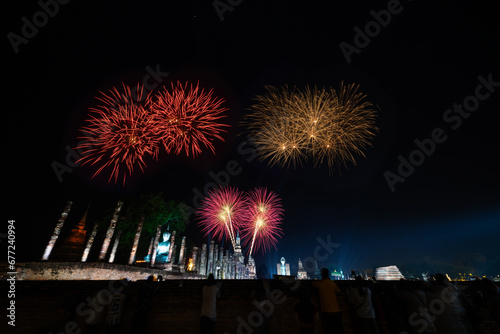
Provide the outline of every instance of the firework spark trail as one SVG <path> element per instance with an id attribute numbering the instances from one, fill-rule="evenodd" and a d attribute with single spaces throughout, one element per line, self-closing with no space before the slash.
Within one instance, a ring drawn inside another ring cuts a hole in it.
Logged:
<path id="1" fill-rule="evenodd" d="M 265 86 L 269 94 L 256 97 L 256 104 L 251 107 L 253 113 L 248 116 L 246 123 L 253 134 L 253 137 L 260 160 L 270 159 L 269 163 L 271 166 L 275 164 L 287 165 L 301 163 L 306 158 L 304 151 L 307 144 L 307 137 L 305 137 L 297 121 L 298 115 L 294 114 L 296 94 L 286 88 L 279 89 L 271 86 Z"/>
<path id="2" fill-rule="evenodd" d="M 106 169 L 111 168 L 109 180 L 113 179 L 116 184 L 122 168 L 126 169 L 123 173 L 123 183 L 125 183 L 127 171 L 130 176 L 135 166 L 139 167 L 143 172 L 146 165 L 144 158 L 149 155 L 155 157 L 157 143 L 153 136 L 155 125 L 149 111 L 150 95 L 144 93 L 144 87 L 138 84 L 134 95 L 132 89 L 124 83 L 122 92 L 115 87 L 107 93 L 101 92 L 101 96 L 96 98 L 101 102 L 97 107 L 90 108 L 90 115 L 86 125 L 80 129 L 84 136 L 79 139 L 84 139 L 80 145 L 75 148 L 81 153 L 82 158 L 77 161 L 83 164 L 89 163 L 92 165 L 101 164 L 93 176 L 94 177 Z"/>
<path id="3" fill-rule="evenodd" d="M 327 91 L 315 88 L 311 90 L 308 86 L 304 92 L 296 91 L 296 98 L 295 100 L 297 116 L 296 118 L 298 123 L 297 127 L 304 137 L 307 142 L 307 146 L 305 150 L 311 153 L 314 160 L 317 151 L 328 145 L 325 138 L 332 125 L 331 115 L 329 111 L 337 107 L 336 101 L 330 97 Z"/>
<path id="4" fill-rule="evenodd" d="M 332 93 L 336 99 L 337 106 L 332 113 L 332 119 L 334 119 L 335 126 L 329 134 L 329 138 L 336 150 L 322 150 L 323 158 L 327 159 L 329 167 L 343 164 L 346 168 L 348 161 L 356 165 L 355 155 L 361 155 L 365 158 L 364 149 L 371 145 L 370 140 L 374 137 L 377 130 L 375 126 L 375 115 L 370 102 L 364 101 L 365 97 L 363 94 L 358 92 L 359 86 L 353 84 L 347 85 L 342 84 L 339 91 L 333 90 Z"/>
<path id="5" fill-rule="evenodd" d="M 242 224 L 245 213 L 246 200 L 242 193 L 235 188 L 229 187 L 220 188 L 211 190 L 208 195 L 203 201 L 199 209 L 197 210 L 197 214 L 200 218 L 199 225 L 202 226 L 202 231 L 205 235 L 212 234 L 212 236 L 220 241 L 225 238 L 231 240 L 234 250 L 235 244 L 235 237 L 234 230 L 239 229 Z"/>
<path id="6" fill-rule="evenodd" d="M 184 150 L 187 156 L 191 154 L 193 157 L 201 153 L 203 146 L 209 148 L 213 153 L 215 149 L 213 143 L 215 139 L 223 140 L 221 133 L 226 132 L 224 129 L 227 125 L 220 122 L 223 117 L 222 113 L 228 109 L 223 106 L 224 100 L 214 97 L 212 90 L 206 92 L 197 85 L 193 87 L 192 83 L 188 88 L 187 82 L 184 86 L 178 82 L 175 86 L 172 82 L 171 91 L 165 87 L 156 96 L 152 104 L 152 109 L 158 127 L 160 139 L 166 151 L 179 154 Z"/>
<path id="7" fill-rule="evenodd" d="M 282 230 L 280 226 L 284 212 L 280 199 L 276 193 L 269 191 L 265 188 L 258 188 L 248 193 L 247 215 L 245 223 L 242 227 L 242 235 L 246 244 L 250 243 L 249 255 L 252 255 L 254 248 L 263 250 L 265 252 L 277 243 L 277 237 L 282 234 Z"/>
<path id="8" fill-rule="evenodd" d="M 246 116 L 244 122 L 255 142 L 258 155 L 261 160 L 269 160 L 269 165 L 277 164 L 283 166 L 295 165 L 310 158 L 316 166 L 327 163 L 329 169 L 342 166 L 347 167 L 348 163 L 356 164 L 356 155 L 364 156 L 364 149 L 369 146 L 377 130 L 375 126 L 375 113 L 370 102 L 365 101 L 365 95 L 358 92 L 358 86 L 353 84 L 347 85 L 341 84 L 339 90 L 311 88 L 307 87 L 303 92 L 297 89 L 266 87 L 268 93 L 256 97 L 255 102 L 250 108 L 250 114 Z"/>
<path id="9" fill-rule="evenodd" d="M 227 218 L 228 222 L 225 220 L 226 227 L 228 228 L 230 237 L 233 247 L 233 249 L 235 249 L 236 243 L 235 239 L 235 235 L 234 231 L 231 217 L 231 213 L 229 209 L 227 211 L 228 220 Z"/>

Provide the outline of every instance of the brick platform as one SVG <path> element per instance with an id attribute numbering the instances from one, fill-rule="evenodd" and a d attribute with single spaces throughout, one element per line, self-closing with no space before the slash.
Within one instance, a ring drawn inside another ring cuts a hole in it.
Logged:
<path id="1" fill-rule="evenodd" d="M 201 276 L 190 274 L 182 274 L 178 272 L 167 271 L 159 269 L 153 269 L 137 266 L 132 266 L 102 262 L 27 262 L 25 263 L 16 263 L 16 270 L 18 273 L 18 280 L 117 280 L 126 278 L 132 281 L 144 280 L 150 275 L 156 276 L 161 275 L 166 279 L 194 279 L 201 278 Z M 5 279 L 1 276 L 0 279 Z"/>

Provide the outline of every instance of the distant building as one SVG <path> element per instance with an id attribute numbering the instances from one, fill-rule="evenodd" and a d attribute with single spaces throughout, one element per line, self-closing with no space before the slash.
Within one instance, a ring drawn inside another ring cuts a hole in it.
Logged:
<path id="1" fill-rule="evenodd" d="M 316 259 L 315 262 L 315 266 L 313 278 L 316 279 L 321 279 L 322 277 L 321 272 L 319 268 Z"/>
<path id="2" fill-rule="evenodd" d="M 342 280 L 344 279 L 344 275 L 342 270 L 341 269 L 339 273 L 336 269 L 332 272 L 331 273 L 331 279 L 336 280 Z"/>
<path id="3" fill-rule="evenodd" d="M 279 264 L 278 262 L 277 265 L 277 274 L 283 276 L 290 276 L 290 268 L 289 263 L 286 263 L 286 261 L 284 257 L 282 257 Z"/>
<path id="4" fill-rule="evenodd" d="M 393 265 L 392 266 L 380 267 L 376 269 L 376 279 L 379 280 L 397 280 L 404 279 L 404 277 L 401 273 L 397 266 Z"/>
<path id="5" fill-rule="evenodd" d="M 255 261 L 252 257 L 251 254 L 248 259 L 248 263 L 247 265 L 249 277 L 251 279 L 255 279 L 256 275 L 256 270 Z"/>
<path id="6" fill-rule="evenodd" d="M 307 273 L 304 269 L 301 259 L 299 258 L 298 262 L 298 266 L 297 279 L 301 280 L 304 279 L 308 279 Z"/>
<path id="7" fill-rule="evenodd" d="M 76 227 L 72 228 L 71 233 L 56 249 L 52 260 L 57 261 L 69 261 L 67 262 L 76 261 L 80 261 L 83 252 L 85 248 L 86 232 L 86 221 L 88 210 L 88 208 L 84 213 L 81 219 Z"/>

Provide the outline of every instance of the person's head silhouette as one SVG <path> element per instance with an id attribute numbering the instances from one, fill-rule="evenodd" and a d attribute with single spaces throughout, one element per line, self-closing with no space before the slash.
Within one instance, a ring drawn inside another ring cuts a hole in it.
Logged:
<path id="1" fill-rule="evenodd" d="M 209 285 L 210 286 L 215 284 L 215 279 L 213 274 L 211 273 L 210 273 L 207 279 L 206 285 Z"/>
<path id="2" fill-rule="evenodd" d="M 323 268 L 322 267 L 321 272 L 322 279 L 329 279 L 330 277 L 330 273 L 328 269 L 327 268 Z"/>

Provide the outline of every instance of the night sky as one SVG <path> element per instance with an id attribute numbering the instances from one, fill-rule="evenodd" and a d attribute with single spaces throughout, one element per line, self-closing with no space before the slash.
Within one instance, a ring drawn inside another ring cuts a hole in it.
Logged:
<path id="1" fill-rule="evenodd" d="M 34 0 L 4 11 L 4 46 L 7 55 L 2 140 L 4 155 L 4 221 L 15 218 L 18 261 L 39 260 L 67 199 L 75 201 L 65 226 L 67 232 L 78 221 L 91 201 L 87 228 L 119 199 L 161 190 L 168 199 L 181 200 L 192 206 L 196 189 L 202 191 L 211 178 L 225 171 L 227 163 L 235 159 L 242 171 L 228 183 L 245 191 L 261 185 L 280 194 L 285 208 L 284 233 L 277 250 L 256 259 L 272 267 L 283 255 L 295 268 L 298 259 L 312 256 L 321 238 L 341 245 L 321 265 L 333 265 L 346 270 L 394 264 L 455 270 L 470 268 L 478 274 L 493 275 L 500 273 L 500 187 L 498 149 L 500 91 L 499 50 L 500 23 L 490 1 L 402 1 L 336 2 L 328 7 L 322 1 L 232 1 L 231 11 L 217 12 L 213 3 L 228 4 L 224 1 L 179 1 L 104 2 L 68 2 L 38 28 L 38 32 L 13 48 L 8 33 L 22 36 L 23 25 L 42 9 Z M 65 165 L 66 146 L 75 147 L 80 128 L 99 91 L 126 83 L 132 85 L 142 80 L 150 68 L 165 73 L 162 85 L 176 80 L 198 82 L 227 101 L 226 123 L 232 125 L 223 142 L 216 142 L 216 155 L 208 151 L 195 159 L 164 155 L 143 174 L 137 173 L 124 186 L 107 183 L 107 176 L 90 179 L 94 169 L 79 165 L 59 180 L 52 166 L 55 161 Z M 357 164 L 329 173 L 327 166 L 315 169 L 310 165 L 287 169 L 271 167 L 255 158 L 240 123 L 255 95 L 265 93 L 264 85 L 329 86 L 338 87 L 341 81 L 360 84 L 360 89 L 376 107 L 378 133 L 365 157 L 358 157 Z M 399 155 L 406 159 L 418 148 L 414 140 L 429 140 L 437 128 L 443 132 L 431 155 L 391 191 L 385 175 L 398 172 Z M 355 47 L 357 32 L 389 6 L 394 12 L 389 21 L 347 60 L 340 46 L 343 42 Z M 456 104 L 473 101 L 481 82 L 479 105 L 465 117 L 446 112 Z M 192 218 L 185 234 L 200 244 L 205 242 Z"/>

